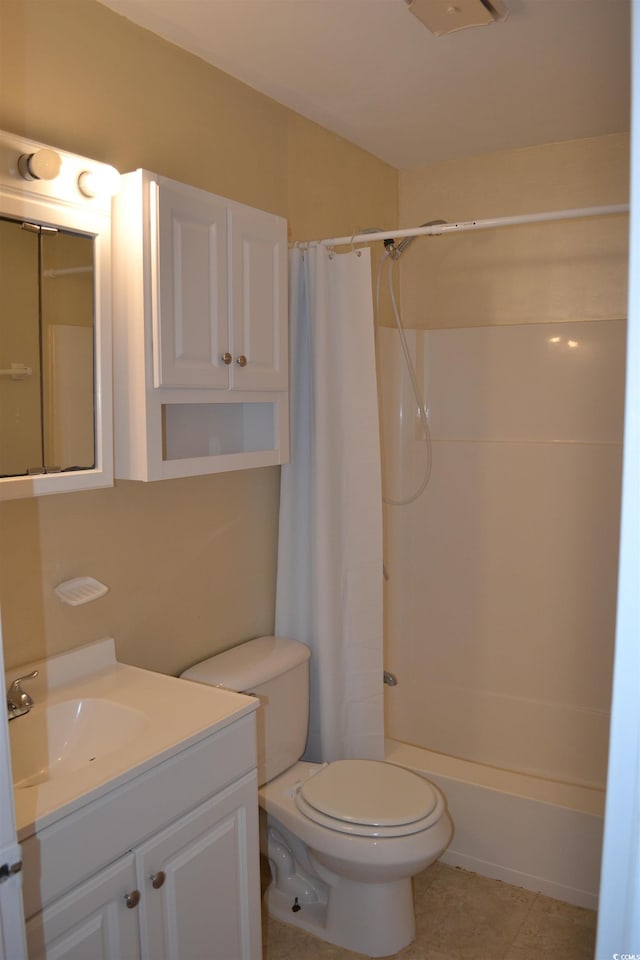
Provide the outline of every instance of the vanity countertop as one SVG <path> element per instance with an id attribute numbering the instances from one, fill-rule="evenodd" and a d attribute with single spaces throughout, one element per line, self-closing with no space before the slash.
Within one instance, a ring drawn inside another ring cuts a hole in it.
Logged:
<path id="1" fill-rule="evenodd" d="M 74 650 L 6 673 L 8 682 L 37 668 L 40 676 L 23 684 L 36 702 L 29 713 L 10 721 L 15 807 L 18 837 L 21 841 L 158 764 L 253 711 L 258 707 L 255 698 L 122 664 L 116 660 L 114 640 L 107 638 Z M 48 718 L 63 715 L 66 724 L 84 711 L 91 718 L 92 730 L 77 748 L 63 737 L 63 760 L 59 760 L 60 750 L 53 756 L 50 776 L 44 766 L 40 772 L 33 758 L 47 737 Z M 27 754 L 26 766 L 31 765 L 31 776 L 20 775 Z M 109 725 L 113 730 L 113 746 L 109 746 Z M 102 746 L 92 750 L 92 738 Z M 117 723 L 109 724 L 112 714 Z"/>

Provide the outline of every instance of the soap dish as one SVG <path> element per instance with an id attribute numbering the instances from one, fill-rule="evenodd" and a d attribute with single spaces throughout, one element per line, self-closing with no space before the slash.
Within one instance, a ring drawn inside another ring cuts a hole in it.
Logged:
<path id="1" fill-rule="evenodd" d="M 99 581 L 91 577 L 78 577 L 58 584 L 54 589 L 54 591 L 61 601 L 72 606 L 78 606 L 97 599 L 107 593 L 109 588 Z"/>

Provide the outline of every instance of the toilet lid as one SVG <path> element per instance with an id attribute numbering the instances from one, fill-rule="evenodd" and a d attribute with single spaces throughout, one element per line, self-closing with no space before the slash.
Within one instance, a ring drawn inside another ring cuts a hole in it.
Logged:
<path id="1" fill-rule="evenodd" d="M 421 777 L 403 768 L 379 761 L 359 760 L 343 760 L 332 762 L 302 784 L 298 792 L 298 806 L 309 818 L 347 832 L 387 833 L 390 829 L 395 834 L 410 833 L 427 827 L 425 820 L 433 821 L 431 814 L 437 813 L 439 818 L 439 798 L 432 786 Z"/>

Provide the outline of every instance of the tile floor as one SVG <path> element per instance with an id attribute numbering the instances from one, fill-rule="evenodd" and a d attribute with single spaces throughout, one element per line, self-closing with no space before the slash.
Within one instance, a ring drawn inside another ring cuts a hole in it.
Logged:
<path id="1" fill-rule="evenodd" d="M 571 906 L 538 894 L 462 870 L 436 863 L 415 878 L 415 893 L 417 936 L 415 942 L 393 956 L 400 960 L 593 960 L 595 941 L 596 915 L 593 911 Z M 290 926 L 263 916 L 263 960 L 361 960 L 362 956 L 324 942 Z"/>

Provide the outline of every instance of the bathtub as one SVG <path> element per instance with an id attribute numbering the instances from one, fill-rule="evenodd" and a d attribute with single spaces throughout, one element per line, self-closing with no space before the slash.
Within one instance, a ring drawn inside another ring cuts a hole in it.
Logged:
<path id="1" fill-rule="evenodd" d="M 453 840 L 441 859 L 445 863 L 531 890 L 568 903 L 593 909 L 597 907 L 598 898 L 605 791 L 530 776 L 477 764 L 389 739 L 385 743 L 385 760 L 412 770 L 433 782 L 444 792 L 455 827 Z"/>

